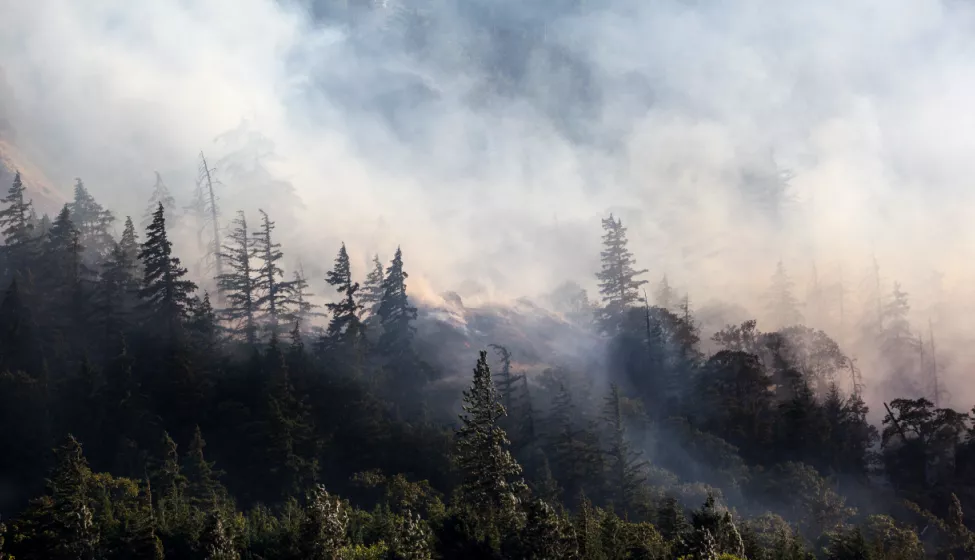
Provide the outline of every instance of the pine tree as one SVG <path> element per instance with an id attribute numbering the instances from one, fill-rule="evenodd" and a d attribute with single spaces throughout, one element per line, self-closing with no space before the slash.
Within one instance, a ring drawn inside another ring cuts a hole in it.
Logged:
<path id="1" fill-rule="evenodd" d="M 546 502 L 539 500 L 532 500 L 527 505 L 526 520 L 522 535 L 517 557 L 527 560 L 552 560 L 574 558 L 577 552 L 577 547 L 569 529 L 552 507 Z"/>
<path id="2" fill-rule="evenodd" d="M 647 281 L 635 279 L 639 275 L 644 274 L 647 270 L 635 270 L 633 256 L 627 247 L 626 229 L 620 220 L 614 218 L 612 214 L 601 222 L 604 230 L 603 241 L 604 248 L 601 253 L 602 269 L 597 274 L 600 291 L 606 304 L 599 312 L 599 319 L 604 332 L 611 334 L 617 332 L 623 321 L 627 309 L 635 303 L 642 301 L 638 289 Z"/>
<path id="3" fill-rule="evenodd" d="M 282 489 L 286 498 L 296 495 L 316 479 L 318 472 L 317 456 L 319 449 L 310 411 L 306 403 L 297 396 L 291 381 L 285 358 L 277 349 L 273 338 L 272 346 L 268 351 L 267 359 L 272 370 L 266 392 L 268 396 L 266 418 L 263 429 L 268 461 L 267 472 L 275 482 L 274 487 Z"/>
<path id="4" fill-rule="evenodd" d="M 501 359 L 502 365 L 500 375 L 496 383 L 499 396 L 499 400 L 504 407 L 507 415 L 514 411 L 515 394 L 518 388 L 517 384 L 521 376 L 514 375 L 511 371 L 511 353 L 503 346 L 491 344 L 491 348 L 495 349 Z"/>
<path id="5" fill-rule="evenodd" d="M 798 300 L 794 294 L 794 284 L 788 275 L 782 262 L 779 261 L 772 279 L 772 284 L 767 296 L 767 309 L 773 324 L 779 328 L 802 324 L 803 318 L 799 308 Z"/>
<path id="6" fill-rule="evenodd" d="M 312 303 L 307 281 L 301 264 L 294 272 L 294 279 L 287 284 L 284 305 L 286 311 L 283 316 L 287 323 L 293 325 L 299 325 L 299 328 L 308 328 L 313 317 L 319 317 L 324 315 L 315 311 L 319 306 Z"/>
<path id="7" fill-rule="evenodd" d="M 654 292 L 654 302 L 656 306 L 667 310 L 671 310 L 678 305 L 678 299 L 676 291 L 669 284 L 667 276 L 663 275 Z"/>
<path id="8" fill-rule="evenodd" d="M 677 548 L 675 556 L 680 556 L 680 552 L 684 547 L 692 528 L 685 515 L 684 509 L 675 497 L 671 496 L 666 496 L 656 513 L 655 526 L 660 530 L 663 537 L 668 541 L 674 543 L 674 548 Z"/>
<path id="9" fill-rule="evenodd" d="M 144 267 L 143 285 L 139 293 L 143 300 L 143 307 L 157 324 L 163 326 L 171 339 L 179 331 L 186 316 L 189 303 L 189 294 L 197 288 L 192 281 L 182 279 L 188 273 L 181 265 L 180 260 L 172 255 L 172 245 L 167 236 L 163 206 L 160 204 L 155 212 L 152 223 L 147 230 L 146 239 L 138 256 Z"/>
<path id="10" fill-rule="evenodd" d="M 456 431 L 455 458 L 464 475 L 464 480 L 462 492 L 466 503 L 489 519 L 502 519 L 511 515 L 521 500 L 526 488 L 520 477 L 522 469 L 512 456 L 508 448 L 510 444 L 504 431 L 497 423 L 505 414 L 504 408 L 498 401 L 498 396 L 486 358 L 486 352 L 481 350 L 470 389 L 463 392 L 463 414 L 460 418 L 463 425 Z"/>
<path id="11" fill-rule="evenodd" d="M 377 253 L 373 260 L 373 268 L 367 276 L 362 288 L 359 302 L 368 314 L 367 322 L 372 322 L 373 318 L 378 316 L 378 311 L 384 292 L 384 282 L 385 274 Z"/>
<path id="12" fill-rule="evenodd" d="M 164 432 L 161 444 L 161 455 L 152 473 L 156 486 L 159 490 L 159 497 L 157 502 L 161 525 L 172 524 L 174 518 L 180 515 L 188 485 L 188 481 L 182 472 L 177 445 L 167 432 Z"/>
<path id="13" fill-rule="evenodd" d="M 4 245 L 2 249 L 8 271 L 11 276 L 15 274 L 21 275 L 28 271 L 34 252 L 34 225 L 31 219 L 33 212 L 32 201 L 24 199 L 26 188 L 22 181 L 20 173 L 16 172 L 13 182 L 6 196 L 0 201 L 7 206 L 0 211 L 0 232 L 4 237 Z"/>
<path id="14" fill-rule="evenodd" d="M 640 454 L 632 450 L 626 436 L 626 431 L 622 416 L 621 398 L 617 384 L 612 383 L 604 404 L 603 417 L 609 428 L 610 442 L 606 454 L 609 461 L 609 481 L 614 504 L 618 506 L 624 514 L 632 512 L 636 502 L 637 492 L 646 479 L 642 471 L 646 463 L 639 460 Z"/>
<path id="15" fill-rule="evenodd" d="M 272 233 L 275 225 L 264 211 L 260 210 L 262 218 L 262 228 L 254 234 L 253 243 L 256 255 L 260 262 L 255 288 L 259 296 L 256 302 L 258 309 L 262 309 L 264 313 L 264 321 L 270 337 L 277 337 L 280 333 L 280 323 L 286 312 L 286 304 L 290 290 L 289 282 L 282 281 L 283 271 L 277 264 L 283 257 L 279 244 L 273 242 Z"/>
<path id="16" fill-rule="evenodd" d="M 43 300 L 42 314 L 46 317 L 53 317 L 53 326 L 64 334 L 72 330 L 82 339 L 85 335 L 84 326 L 89 318 L 89 300 L 92 271 L 83 261 L 84 248 L 81 243 L 80 234 L 73 224 L 68 206 L 65 205 L 52 225 L 44 242 L 42 269 L 43 274 L 38 280 L 38 288 L 48 296 Z"/>
<path id="17" fill-rule="evenodd" d="M 551 426 L 549 430 L 550 457 L 558 479 L 562 484 L 570 496 L 584 491 L 587 486 L 600 480 L 603 469 L 602 454 L 595 431 L 586 426 L 580 426 L 580 413 L 573 400 L 572 394 L 564 383 L 560 383 L 554 396 L 547 421 Z"/>
<path id="18" fill-rule="evenodd" d="M 426 524 L 420 517 L 407 510 L 397 520 L 390 550 L 392 560 L 431 560 L 433 556 L 431 546 L 432 535 Z"/>
<path id="19" fill-rule="evenodd" d="M 105 256 L 112 246 L 113 240 L 110 229 L 115 220 L 114 214 L 98 203 L 88 191 L 79 177 L 76 181 L 73 201 L 69 207 L 71 218 L 80 235 L 80 241 L 90 255 L 89 262 L 97 262 Z"/>
<path id="20" fill-rule="evenodd" d="M 99 539 L 97 529 L 94 525 L 90 507 L 88 487 L 91 472 L 82 452 L 82 447 L 74 437 L 69 435 L 56 452 L 56 465 L 48 484 L 53 506 L 54 528 L 57 544 L 49 557 L 57 559 L 92 559 Z"/>
<path id="21" fill-rule="evenodd" d="M 133 268 L 141 273 L 140 266 L 139 256 L 140 247 L 135 227 L 130 216 L 126 216 L 123 232 L 119 244 L 120 248 L 125 256 L 126 262 L 130 264 Z M 136 280 L 133 285 L 138 286 L 138 280 Z"/>
<path id="22" fill-rule="evenodd" d="M 359 288 L 359 284 L 352 281 L 350 262 L 344 243 L 343 243 L 335 260 L 334 268 L 327 273 L 326 282 L 335 288 L 342 297 L 338 302 L 326 304 L 326 308 L 331 312 L 332 316 L 325 335 L 337 344 L 353 347 L 361 343 L 364 333 L 364 326 L 360 319 L 362 308 L 356 298 L 356 294 Z"/>
<path id="23" fill-rule="evenodd" d="M 132 518 L 128 519 L 118 548 L 125 557 L 134 560 L 164 560 L 164 551 L 162 543 L 157 534 L 157 525 L 152 503 L 152 496 L 150 483 L 147 479 L 139 492 L 139 498 L 138 509 L 130 514 Z"/>
<path id="24" fill-rule="evenodd" d="M 218 331 L 218 327 L 216 315 L 210 299 L 209 293 L 205 291 L 203 298 L 193 305 L 190 313 L 189 328 L 196 336 L 203 350 L 208 351 L 214 348 L 217 342 Z"/>
<path id="25" fill-rule="evenodd" d="M 921 394 L 919 379 L 916 373 L 919 369 L 917 361 L 918 341 L 912 334 L 908 317 L 910 310 L 908 295 L 901 288 L 900 284 L 895 282 L 891 297 L 882 308 L 880 338 L 879 345 L 885 365 L 891 370 L 889 374 L 890 381 L 898 393 Z"/>
<path id="26" fill-rule="evenodd" d="M 256 250 L 253 246 L 244 213 L 240 211 L 233 223 L 234 227 L 229 236 L 221 254 L 222 261 L 226 266 L 227 271 L 216 278 L 218 286 L 228 306 L 220 311 L 223 319 L 233 323 L 232 329 L 234 333 L 242 336 L 249 346 L 257 343 L 257 315 L 259 298 L 252 259 L 256 258 Z"/>
<path id="27" fill-rule="evenodd" d="M 220 473 L 214 470 L 214 464 L 206 460 L 204 456 L 204 450 L 206 443 L 198 426 L 197 426 L 187 452 L 183 460 L 182 469 L 187 481 L 187 489 L 186 493 L 189 503 L 205 511 L 213 511 L 222 500 L 224 496 L 224 489 L 217 480 Z"/>
<path id="28" fill-rule="evenodd" d="M 344 504 L 339 500 L 332 498 L 322 486 L 318 485 L 308 495 L 303 518 L 300 524 L 299 533 L 299 546 L 300 558 L 310 560 L 335 560 L 338 551 L 346 542 L 346 535 L 349 517 Z"/>
<path id="29" fill-rule="evenodd" d="M 121 243 L 115 243 L 106 261 L 100 264 L 102 271 L 95 288 L 94 301 L 97 320 L 104 332 L 106 341 L 122 334 L 133 320 L 132 314 L 137 305 L 139 282 L 136 256 L 124 248 Z"/>
<path id="30" fill-rule="evenodd" d="M 206 525 L 200 539 L 200 546 L 204 560 L 240 560 L 240 555 L 219 511 L 213 511 L 208 514 Z"/>
<path id="31" fill-rule="evenodd" d="M 166 212 L 172 217 L 176 211 L 175 200 L 170 193 L 168 188 L 163 181 L 159 172 L 155 170 L 156 181 L 146 209 L 143 216 L 141 226 L 144 230 L 151 224 L 154 214 L 158 206 L 162 204 Z"/>
<path id="32" fill-rule="evenodd" d="M 415 327 L 411 324 L 417 317 L 417 309 L 409 304 L 406 289 L 406 281 L 408 274 L 404 271 L 401 250 L 397 248 L 394 258 L 387 270 L 383 283 L 383 293 L 378 312 L 379 321 L 382 331 L 379 341 L 379 349 L 386 357 L 405 357 L 412 356 L 413 349 L 412 344 Z"/>

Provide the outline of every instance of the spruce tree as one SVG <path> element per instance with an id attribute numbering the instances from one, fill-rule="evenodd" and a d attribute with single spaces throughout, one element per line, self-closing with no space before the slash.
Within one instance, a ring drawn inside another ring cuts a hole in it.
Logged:
<path id="1" fill-rule="evenodd" d="M 93 522 L 92 512 L 89 505 L 89 488 L 91 473 L 79 442 L 70 434 L 56 451 L 56 466 L 48 483 L 53 509 L 54 530 L 56 542 L 55 548 L 48 557 L 55 559 L 93 559 L 99 538 L 98 532 Z"/>
<path id="2" fill-rule="evenodd" d="M 231 330 L 236 334 L 243 337 L 247 344 L 253 346 L 257 341 L 257 323 L 258 301 L 257 284 L 253 262 L 257 255 L 249 233 L 244 213 L 240 211 L 233 223 L 233 229 L 227 238 L 221 256 L 226 272 L 215 279 L 227 306 L 220 311 L 223 319 L 232 323 Z"/>
<path id="3" fill-rule="evenodd" d="M 380 304 L 384 291 L 384 282 L 385 274 L 377 253 L 373 260 L 373 268 L 366 277 L 364 284 L 363 284 L 359 302 L 368 314 L 367 322 L 373 322 L 373 318 L 377 317 Z"/>
<path id="4" fill-rule="evenodd" d="M 464 475 L 462 493 L 467 504 L 489 519 L 497 520 L 511 515 L 524 495 L 526 488 L 520 477 L 522 469 L 512 456 L 508 448 L 510 444 L 504 431 L 497 422 L 505 415 L 504 407 L 498 402 L 498 396 L 487 361 L 485 351 L 481 351 L 470 389 L 463 392 L 463 415 L 459 416 L 463 425 L 456 431 L 455 458 Z"/>
<path id="5" fill-rule="evenodd" d="M 21 275 L 26 272 L 34 255 L 34 225 L 31 219 L 33 214 L 32 201 L 24 199 L 26 188 L 22 181 L 20 173 L 16 172 L 13 182 L 7 194 L 0 202 L 6 205 L 0 212 L 0 232 L 4 237 L 4 243 L 2 251 L 6 261 L 7 273 L 12 276 L 16 274 Z"/>
<path id="6" fill-rule="evenodd" d="M 326 304 L 326 308 L 331 312 L 332 316 L 325 335 L 336 344 L 354 346 L 361 342 L 364 334 L 364 327 L 360 319 L 362 307 L 357 300 L 356 295 L 360 285 L 352 280 L 350 262 L 344 242 L 335 260 L 334 268 L 327 273 L 326 282 L 335 288 L 342 297 L 338 302 Z"/>
<path id="7" fill-rule="evenodd" d="M 398 246 L 391 264 L 387 269 L 383 284 L 383 293 L 378 312 L 379 321 L 382 331 L 378 342 L 380 351 L 387 357 L 396 358 L 402 358 L 412 356 L 413 349 L 412 344 L 415 328 L 412 323 L 417 317 L 417 308 L 410 306 L 406 290 L 406 281 L 408 274 L 403 270 L 402 252 Z"/>
<path id="8" fill-rule="evenodd" d="M 212 350 L 217 343 L 218 329 L 216 314 L 211 303 L 210 297 L 208 292 L 204 292 L 203 298 L 193 305 L 190 314 L 189 327 L 196 337 L 201 347 L 205 351 Z"/>
<path id="9" fill-rule="evenodd" d="M 163 181 L 159 172 L 155 171 L 156 180 L 146 209 L 144 213 L 141 226 L 144 230 L 152 223 L 153 215 L 159 204 L 162 204 L 166 212 L 172 217 L 176 209 L 175 201 L 166 185 Z"/>
<path id="10" fill-rule="evenodd" d="M 267 471 L 274 482 L 274 487 L 281 489 L 284 493 L 276 498 L 286 498 L 297 495 L 316 480 L 318 472 L 317 456 L 319 448 L 307 403 L 297 395 L 291 379 L 285 358 L 273 344 L 268 351 L 268 364 L 272 369 L 266 392 L 268 396 L 263 433 L 266 447 Z"/>
<path id="11" fill-rule="evenodd" d="M 161 525 L 172 525 L 176 517 L 181 515 L 188 486 L 188 481 L 182 471 L 177 445 L 167 432 L 164 432 L 161 443 L 159 457 L 152 472 L 152 478 L 158 491 L 157 508 L 159 512 Z"/>
<path id="12" fill-rule="evenodd" d="M 617 385 L 613 383 L 610 387 L 610 391 L 605 400 L 603 412 L 603 417 L 609 429 L 609 446 L 606 452 L 609 464 L 609 481 L 612 498 L 614 503 L 625 514 L 632 511 L 636 504 L 637 492 L 646 479 L 642 471 L 646 463 L 639 460 L 640 454 L 632 450 L 626 435 L 626 431 L 622 415 L 622 399 Z"/>
<path id="13" fill-rule="evenodd" d="M 181 470 L 187 481 L 186 495 L 190 504 L 204 511 L 213 511 L 223 500 L 225 491 L 217 479 L 222 474 L 214 469 L 214 463 L 207 461 L 204 456 L 204 450 L 206 443 L 198 426 L 197 426 L 183 461 Z"/>
<path id="14" fill-rule="evenodd" d="M 218 509 L 208 513 L 206 524 L 200 538 L 199 544 L 204 560 L 240 560 L 240 556 L 233 539 L 223 519 L 222 514 Z"/>
<path id="15" fill-rule="evenodd" d="M 262 221 L 261 229 L 255 233 L 253 243 L 256 255 L 260 263 L 255 284 L 255 289 L 259 295 L 256 301 L 257 307 L 263 311 L 263 319 L 270 338 L 277 337 L 280 333 L 280 327 L 282 319 L 286 314 L 286 303 L 288 299 L 290 283 L 282 280 L 283 271 L 277 264 L 283 257 L 279 244 L 273 242 L 272 234 L 275 225 L 264 211 L 260 210 Z"/>
<path id="16" fill-rule="evenodd" d="M 138 237 L 134 225 L 130 216 L 126 216 L 123 232 L 120 240 L 119 245 L 128 263 L 141 273 L 139 257 L 140 246 L 138 242 Z"/>
<path id="17" fill-rule="evenodd" d="M 398 516 L 390 549 L 391 557 L 396 560 L 432 560 L 433 554 L 431 545 L 432 535 L 426 524 L 420 517 L 407 510 L 402 516 Z"/>
<path id="18" fill-rule="evenodd" d="M 501 371 L 497 382 L 496 382 L 499 395 L 499 400 L 504 407 L 507 414 L 513 413 L 514 409 L 515 394 L 518 389 L 517 384 L 521 376 L 515 375 L 511 372 L 511 353 L 503 346 L 491 344 L 491 347 L 495 349 L 501 360 Z"/>
<path id="19" fill-rule="evenodd" d="M 43 274 L 38 280 L 38 288 L 48 296 L 43 300 L 42 314 L 51 319 L 52 326 L 64 333 L 74 331 L 80 339 L 87 334 L 83 329 L 89 318 L 89 300 L 92 271 L 83 261 L 84 248 L 80 239 L 80 233 L 74 226 L 68 206 L 65 205 L 52 225 L 45 240 L 41 267 Z"/>
<path id="20" fill-rule="evenodd" d="M 338 551 L 346 544 L 349 518 L 345 505 L 339 500 L 331 497 L 324 487 L 318 485 L 312 489 L 307 498 L 303 517 L 300 523 L 298 539 L 299 557 L 308 560 L 334 560 L 337 556 Z"/>
<path id="21" fill-rule="evenodd" d="M 312 296 L 308 289 L 308 283 L 301 264 L 294 272 L 293 280 L 289 282 L 286 288 L 286 296 L 284 303 L 286 311 L 283 316 L 289 325 L 298 325 L 298 329 L 307 329 L 311 323 L 312 318 L 323 316 L 323 314 L 315 311 L 319 306 L 311 302 Z"/>
<path id="22" fill-rule="evenodd" d="M 667 276 L 664 274 L 654 291 L 654 302 L 657 307 L 668 310 L 674 309 L 678 304 L 678 299 L 676 291 L 670 286 Z"/>
<path id="23" fill-rule="evenodd" d="M 143 301 L 143 307 L 155 325 L 163 327 L 171 338 L 180 330 L 189 305 L 189 294 L 196 289 L 196 285 L 191 281 L 182 278 L 188 273 L 181 265 L 180 260 L 172 255 L 172 245 L 167 236 L 164 213 L 164 208 L 160 203 L 146 232 L 146 239 L 138 256 L 144 267 L 143 283 L 139 293 Z"/>
<path id="24" fill-rule="evenodd" d="M 114 214 L 98 203 L 88 191 L 79 177 L 76 181 L 73 200 L 69 207 L 72 220 L 80 235 L 81 244 L 87 249 L 89 262 L 97 262 L 105 256 L 112 246 L 113 240 L 110 230 L 115 220 Z"/>
<path id="25" fill-rule="evenodd" d="M 627 246 L 626 228 L 622 224 L 621 220 L 614 218 L 612 214 L 601 222 L 604 230 L 603 241 L 604 248 L 601 254 L 601 271 L 596 274 L 599 284 L 599 288 L 606 306 L 599 310 L 599 318 L 602 329 L 608 334 L 615 334 L 621 326 L 628 308 L 643 299 L 639 296 L 639 287 L 646 284 L 646 280 L 639 280 L 635 277 L 645 274 L 646 270 L 635 270 L 633 256 Z"/>
<path id="26" fill-rule="evenodd" d="M 121 243 L 115 243 L 106 261 L 101 264 L 101 274 L 95 287 L 94 300 L 96 317 L 107 340 L 123 333 L 130 324 L 137 302 L 139 286 L 137 256 L 124 249 Z"/>

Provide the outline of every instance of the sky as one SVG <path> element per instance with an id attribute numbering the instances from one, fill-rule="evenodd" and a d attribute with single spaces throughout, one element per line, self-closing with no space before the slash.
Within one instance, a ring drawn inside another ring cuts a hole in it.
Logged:
<path id="1" fill-rule="evenodd" d="M 653 282 L 664 274 L 700 307 L 715 299 L 738 303 L 762 319 L 762 295 L 780 259 L 791 273 L 801 300 L 813 281 L 844 284 L 850 325 L 873 298 L 872 261 L 877 260 L 884 294 L 898 281 L 910 295 L 918 333 L 932 320 L 957 378 L 970 358 L 973 181 L 975 170 L 975 7 L 956 0 L 825 0 L 814 2 L 679 0 L 280 0 L 88 0 L 0 0 L 0 108 L 15 128 L 17 145 L 65 194 L 80 176 L 94 196 L 121 214 L 141 215 L 158 170 L 182 205 L 189 202 L 201 150 L 215 163 L 225 221 L 239 208 L 256 222 L 258 207 L 270 212 L 293 268 L 299 260 L 311 278 L 321 278 L 344 240 L 362 277 L 374 253 L 387 261 L 401 244 L 415 297 L 435 299 L 442 290 L 456 290 L 467 302 L 543 294 L 568 278 L 593 291 L 599 261 L 600 219 L 612 212 L 624 220 L 637 261 Z"/>

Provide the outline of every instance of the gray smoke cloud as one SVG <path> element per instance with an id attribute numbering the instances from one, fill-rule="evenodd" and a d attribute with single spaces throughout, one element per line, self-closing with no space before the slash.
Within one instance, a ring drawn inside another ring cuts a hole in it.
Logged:
<path id="1" fill-rule="evenodd" d="M 599 218 L 613 211 L 628 225 L 634 254 L 654 279 L 664 274 L 701 307 L 714 299 L 739 303 L 763 320 L 762 296 L 778 260 L 785 262 L 802 300 L 816 266 L 818 281 L 844 287 L 843 322 L 831 311 L 820 323 L 851 347 L 856 323 L 875 302 L 872 257 L 880 263 L 883 294 L 898 280 L 909 294 L 918 333 L 933 320 L 949 378 L 961 392 L 971 326 L 972 179 L 975 175 L 975 56 L 975 10 L 965 3 L 946 0 L 832 0 L 800 4 L 761 0 L 550 1 L 420 0 L 277 2 L 273 0 L 127 1 L 0 0 L 0 61 L 5 77 L 0 102 L 20 149 L 67 195 L 74 176 L 82 176 L 95 197 L 121 213 L 142 214 L 157 169 L 184 205 L 189 199 L 200 149 L 218 163 L 225 220 L 237 209 L 271 212 L 293 265 L 299 258 L 311 278 L 320 278 L 344 239 L 362 277 L 374 252 L 386 260 L 402 244 L 415 296 L 430 299 L 449 288 L 473 302 L 537 295 L 570 278 L 593 291 L 599 255 Z M 881 377 L 862 347 L 864 377 Z M 954 393 L 960 407 L 975 396 Z"/>

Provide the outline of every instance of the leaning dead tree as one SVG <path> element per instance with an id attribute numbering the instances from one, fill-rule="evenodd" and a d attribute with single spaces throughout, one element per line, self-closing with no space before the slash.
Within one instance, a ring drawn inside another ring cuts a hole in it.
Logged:
<path id="1" fill-rule="evenodd" d="M 214 277 L 222 277 L 223 271 L 221 254 L 221 247 L 218 200 L 214 188 L 219 182 L 216 178 L 215 169 L 210 166 L 202 150 L 199 156 L 200 160 L 198 168 L 197 185 L 192 208 L 197 218 L 198 226 L 197 238 L 200 248 L 204 250 L 203 263 L 203 269 L 212 273 Z M 209 231 L 210 239 L 204 244 L 204 235 Z"/>

